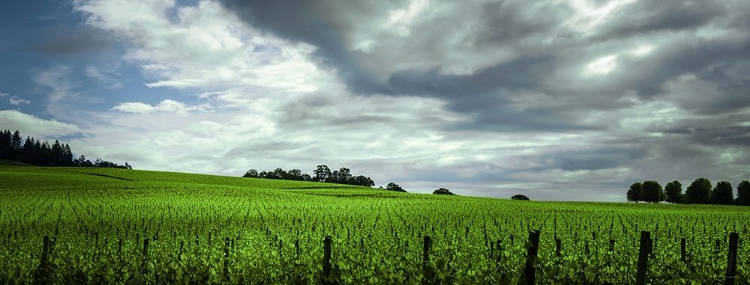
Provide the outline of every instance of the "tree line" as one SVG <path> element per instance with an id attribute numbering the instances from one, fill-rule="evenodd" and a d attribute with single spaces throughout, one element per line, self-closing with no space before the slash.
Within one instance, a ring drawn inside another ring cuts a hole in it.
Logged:
<path id="1" fill-rule="evenodd" d="M 286 171 L 281 168 L 277 168 L 272 171 L 263 171 L 259 172 L 255 169 L 251 169 L 242 177 L 288 180 L 333 183 L 370 187 L 375 185 L 374 181 L 369 177 L 362 175 L 352 175 L 349 168 L 343 167 L 338 170 L 331 171 L 329 167 L 325 165 L 318 165 L 313 171 L 312 175 L 305 173 L 298 169 L 294 169 Z"/>
<path id="2" fill-rule="evenodd" d="M 626 195 L 628 201 L 639 202 L 639 201 L 655 203 L 665 201 L 670 203 L 693 204 L 743 205 L 746 206 L 750 205 L 750 182 L 746 180 L 737 185 L 737 196 L 735 198 L 731 182 L 723 181 L 718 182 L 714 187 L 708 178 L 698 178 L 689 185 L 683 194 L 682 184 L 678 181 L 669 182 L 663 187 L 657 182 L 652 180 L 633 183 L 629 188 Z"/>
<path id="3" fill-rule="evenodd" d="M 126 161 L 125 165 L 121 165 L 98 158 L 93 162 L 87 159 L 84 155 L 74 158 L 73 152 L 68 144 L 62 144 L 57 140 L 53 143 L 36 139 L 32 137 L 22 138 L 20 131 L 17 130 L 13 133 L 9 130 L 0 131 L 0 159 L 18 161 L 39 166 L 55 166 L 78 167 L 104 167 L 133 169 Z"/>

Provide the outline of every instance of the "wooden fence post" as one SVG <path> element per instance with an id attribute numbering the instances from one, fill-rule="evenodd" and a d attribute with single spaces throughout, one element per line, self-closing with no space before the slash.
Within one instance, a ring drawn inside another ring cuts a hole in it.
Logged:
<path id="1" fill-rule="evenodd" d="M 330 278 L 331 271 L 332 267 L 331 262 L 331 257 L 332 237 L 330 236 L 326 236 L 324 242 L 324 252 L 323 265 L 324 283 L 328 284 L 328 278 Z"/>
<path id="2" fill-rule="evenodd" d="M 686 261 L 686 240 L 685 238 L 681 238 L 681 250 L 681 260 L 684 264 Z"/>
<path id="3" fill-rule="evenodd" d="M 530 246 L 527 251 L 527 256 L 525 270 L 526 280 L 526 284 L 529 285 L 535 284 L 535 270 L 534 266 L 536 262 L 538 251 L 539 239 L 540 231 L 536 230 L 529 231 L 529 236 Z"/>
<path id="4" fill-rule="evenodd" d="M 738 243 L 739 237 L 738 233 L 732 232 L 734 233 L 730 233 L 729 249 L 728 254 L 727 267 L 726 276 L 724 284 L 727 285 L 734 285 L 735 283 L 737 256 Z"/>
<path id="5" fill-rule="evenodd" d="M 636 285 L 646 285 L 646 275 L 650 243 L 651 239 L 650 236 L 650 232 L 642 231 L 641 233 L 639 254 L 637 274 L 636 281 Z"/>
<path id="6" fill-rule="evenodd" d="M 422 279 L 422 284 L 431 284 L 434 278 L 434 272 L 429 262 L 429 253 L 431 248 L 432 242 L 431 238 L 428 236 L 424 236 L 423 249 L 423 266 L 422 270 L 423 274 Z"/>
<path id="7" fill-rule="evenodd" d="M 40 264 L 42 266 L 46 266 L 48 261 L 48 257 L 50 241 L 49 236 L 44 236 L 43 239 L 43 249 L 41 257 Z"/>
<path id="8" fill-rule="evenodd" d="M 149 239 L 147 236 L 144 240 L 144 243 L 142 253 L 143 260 L 142 261 L 141 270 L 141 274 L 146 274 L 148 271 L 148 251 Z"/>

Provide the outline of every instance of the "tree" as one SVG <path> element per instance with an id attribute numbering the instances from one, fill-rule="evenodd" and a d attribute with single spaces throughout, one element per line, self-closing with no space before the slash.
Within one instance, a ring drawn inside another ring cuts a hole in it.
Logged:
<path id="1" fill-rule="evenodd" d="M 343 167 L 339 169 L 337 179 L 339 184 L 340 183 L 349 184 L 351 179 L 352 179 L 352 176 L 349 168 L 347 168 Z"/>
<path id="2" fill-rule="evenodd" d="M 434 191 L 433 194 L 448 195 L 453 195 L 455 194 L 449 191 L 451 190 L 444 188 L 439 188 Z"/>
<path id="3" fill-rule="evenodd" d="M 273 173 L 273 174 L 275 177 L 275 179 L 280 179 L 284 180 L 288 179 L 288 175 L 286 171 L 285 171 L 281 168 L 276 168 Z"/>
<path id="4" fill-rule="evenodd" d="M 683 199 L 682 186 L 680 182 L 676 180 L 675 181 L 669 182 L 666 184 L 665 189 L 666 201 L 672 203 L 681 203 Z"/>
<path id="5" fill-rule="evenodd" d="M 386 190 L 396 191 L 403 192 L 407 192 L 397 184 L 393 182 L 391 182 L 387 184 Z"/>
<path id="6" fill-rule="evenodd" d="M 287 176 L 288 175 L 290 180 L 295 180 L 300 181 L 298 180 L 303 180 L 303 175 L 300 169 L 292 169 L 287 172 Z"/>
<path id="7" fill-rule="evenodd" d="M 255 169 L 251 169 L 247 171 L 245 175 L 243 175 L 243 177 L 250 178 L 259 178 L 259 174 L 257 170 Z"/>
<path id="8" fill-rule="evenodd" d="M 314 172 L 315 181 L 321 182 L 325 182 L 329 180 L 332 175 L 332 174 L 328 166 L 324 165 L 318 165 Z"/>
<path id="9" fill-rule="evenodd" d="M 24 143 L 21 151 L 20 160 L 24 162 L 32 164 L 36 162 L 34 161 L 35 157 L 35 142 L 33 138 L 27 137 L 27 138 Z"/>
<path id="10" fill-rule="evenodd" d="M 638 203 L 638 202 L 643 200 L 641 197 L 642 188 L 642 184 L 639 182 L 637 182 L 632 184 L 627 192 L 626 196 L 628 201 L 632 201 Z"/>
<path id="11" fill-rule="evenodd" d="M 731 205 L 734 199 L 733 190 L 731 183 L 723 181 L 718 182 L 713 190 L 713 196 L 712 196 L 714 204 L 725 205 Z"/>
<path id="12" fill-rule="evenodd" d="M 658 203 L 663 200 L 664 195 L 662 186 L 656 181 L 649 180 L 642 183 L 641 194 L 641 199 L 646 202 L 654 203 Z"/>
<path id="13" fill-rule="evenodd" d="M 15 160 L 19 160 L 21 153 L 21 144 L 23 141 L 22 137 L 21 139 L 21 134 L 22 133 L 17 130 L 16 130 L 10 140 L 10 146 L 13 152 L 12 158 Z"/>
<path id="14" fill-rule="evenodd" d="M 511 197 L 512 200 L 523 200 L 527 201 L 530 199 L 526 196 L 521 194 L 517 194 Z"/>
<path id="15" fill-rule="evenodd" d="M 62 166 L 73 166 L 73 156 L 72 151 L 68 144 L 65 144 L 63 152 L 64 159 L 64 165 Z"/>
<path id="16" fill-rule="evenodd" d="M 6 131 L 0 131 L 0 159 L 11 159 L 12 157 L 12 146 L 11 148 L 12 135 L 9 130 L 4 130 Z"/>
<path id="17" fill-rule="evenodd" d="M 352 185 L 363 186 L 367 187 L 371 187 L 375 185 L 374 181 L 369 177 L 363 176 L 364 175 L 359 175 L 354 177 L 353 178 L 353 183 L 349 184 Z"/>
<path id="18" fill-rule="evenodd" d="M 750 181 L 744 180 L 737 187 L 737 205 L 743 205 L 747 206 L 750 205 Z"/>
<path id="19" fill-rule="evenodd" d="M 711 202 L 712 190 L 712 184 L 708 179 L 704 178 L 699 178 L 694 181 L 691 184 L 686 190 L 685 193 L 686 202 L 690 204 L 707 204 Z"/>

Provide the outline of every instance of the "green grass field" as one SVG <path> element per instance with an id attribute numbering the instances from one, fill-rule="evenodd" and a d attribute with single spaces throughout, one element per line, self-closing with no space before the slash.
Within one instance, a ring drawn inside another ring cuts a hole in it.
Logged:
<path id="1" fill-rule="evenodd" d="M 641 230 L 650 231 L 654 244 L 647 274 L 650 284 L 722 284 L 726 269 L 729 232 L 737 232 L 746 239 L 750 213 L 747 208 L 724 206 L 658 205 L 612 203 L 541 202 L 394 192 L 342 185 L 116 169 L 20 167 L 0 165 L 0 280 L 0 284 L 36 283 L 75 284 L 311 284 L 421 284 L 425 275 L 435 284 L 522 284 L 530 230 L 541 230 L 538 257 L 534 262 L 536 284 L 635 284 Z M 750 252 L 740 244 L 736 284 L 750 284 L 747 272 Z M 330 272 L 324 272 L 324 237 L 331 236 Z M 423 265 L 424 235 L 432 239 L 428 263 Z M 686 238 L 686 258 L 682 262 L 680 241 Z M 52 238 L 44 258 L 44 235 Z M 557 254 L 556 238 L 562 246 Z"/>

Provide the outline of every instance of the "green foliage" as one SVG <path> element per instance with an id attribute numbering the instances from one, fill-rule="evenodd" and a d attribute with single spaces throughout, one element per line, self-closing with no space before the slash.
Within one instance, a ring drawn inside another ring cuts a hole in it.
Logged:
<path id="1" fill-rule="evenodd" d="M 512 200 L 523 200 L 527 201 L 530 199 L 526 196 L 521 194 L 516 194 L 511 197 Z"/>
<path id="2" fill-rule="evenodd" d="M 433 194 L 446 195 L 455 195 L 448 189 L 444 188 L 440 188 L 433 191 Z"/>
<path id="3" fill-rule="evenodd" d="M 746 205 L 744 206 L 750 205 L 750 181 L 745 180 L 738 184 L 737 189 L 737 204 L 740 205 Z"/>
<path id="4" fill-rule="evenodd" d="M 334 284 L 421 284 L 424 273 L 436 284 L 522 284 L 529 229 L 541 229 L 539 255 L 534 261 L 537 284 L 633 284 L 639 231 L 651 231 L 655 246 L 647 274 L 650 284 L 717 284 L 724 278 L 727 246 L 725 235 L 731 231 L 744 232 L 750 225 L 750 214 L 744 208 L 703 205 L 638 205 L 622 203 L 515 202 L 502 199 L 400 193 L 346 185 L 283 180 L 257 179 L 115 169 L 0 167 L 0 278 L 0 284 L 206 284 L 319 284 L 325 279 Z M 749 284 L 748 270 L 749 247 L 740 247 L 736 284 Z M 324 236 L 333 236 L 331 276 L 324 277 L 321 264 Z M 425 234 L 434 240 L 427 265 L 422 263 L 422 241 Z M 40 266 L 43 236 L 53 237 L 46 266 Z M 688 238 L 686 262 L 681 262 L 679 241 Z M 562 242 L 560 254 L 555 253 L 555 237 Z M 143 255 L 144 238 L 150 239 L 147 254 Z M 722 241 L 718 253 L 712 246 L 717 238 Z M 610 240 L 616 241 L 610 252 Z"/>
<path id="5" fill-rule="evenodd" d="M 406 190 L 405 190 L 397 184 L 393 182 L 391 182 L 387 184 L 386 190 L 396 191 L 401 192 L 406 192 Z"/>
<path id="6" fill-rule="evenodd" d="M 641 185 L 641 193 L 640 197 L 643 201 L 653 203 L 657 203 L 664 200 L 664 192 L 662 187 L 657 181 L 650 180 L 644 181 Z"/>
<path id="7" fill-rule="evenodd" d="M 675 180 L 676 181 L 669 182 L 666 184 L 665 189 L 666 201 L 672 203 L 682 203 L 683 201 L 682 185 L 679 181 Z"/>
<path id="8" fill-rule="evenodd" d="M 638 182 L 636 182 L 631 185 L 628 190 L 626 195 L 628 201 L 636 202 L 637 203 L 639 201 L 643 201 L 642 195 L 642 183 Z"/>
<path id="9" fill-rule="evenodd" d="M 694 181 L 688 187 L 685 193 L 685 198 L 687 203 L 692 204 L 709 204 L 712 200 L 712 184 L 708 179 L 704 178 L 699 178 Z"/>
<path id="10" fill-rule="evenodd" d="M 725 181 L 718 182 L 713 190 L 713 196 L 712 196 L 714 204 L 727 205 L 731 205 L 734 199 L 733 192 L 733 187 L 729 182 Z"/>

